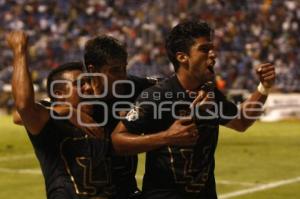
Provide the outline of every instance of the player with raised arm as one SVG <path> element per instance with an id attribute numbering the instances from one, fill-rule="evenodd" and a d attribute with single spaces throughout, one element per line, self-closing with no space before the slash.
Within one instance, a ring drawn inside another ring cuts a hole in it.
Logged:
<path id="1" fill-rule="evenodd" d="M 80 110 L 75 110 L 83 100 L 78 94 L 79 88 L 83 94 L 94 94 L 88 78 L 79 79 L 82 72 L 83 65 L 79 62 L 68 63 L 58 67 L 49 74 L 47 82 L 48 93 L 54 108 L 51 115 L 51 110 L 40 104 L 35 102 L 32 82 L 30 73 L 28 67 L 28 55 L 27 57 L 28 40 L 27 35 L 23 32 L 10 32 L 7 37 L 7 41 L 14 54 L 13 67 L 14 67 L 12 85 L 16 108 L 21 117 L 22 122 L 26 129 L 40 164 L 45 181 L 47 198 L 52 199 L 84 199 L 89 198 L 106 199 L 113 198 L 115 192 L 111 182 L 110 160 L 107 156 L 108 140 L 105 134 L 101 129 L 88 127 L 79 123 L 77 117 L 80 117 L 85 124 L 91 123 L 95 123 L 91 117 L 93 107 L 89 105 L 82 105 Z M 64 117 L 70 114 L 70 119 L 62 119 Z"/>
<path id="2" fill-rule="evenodd" d="M 238 131 L 242 132 L 252 125 L 261 113 L 262 106 L 267 97 L 268 91 L 274 83 L 275 77 L 274 65 L 268 63 L 259 65 L 257 73 L 261 82 L 256 90 L 239 108 L 229 101 L 225 97 L 218 89 L 214 87 L 215 76 L 213 68 L 216 56 L 213 43 L 213 31 L 207 23 L 196 21 L 188 21 L 179 24 L 172 29 L 166 41 L 166 47 L 169 59 L 173 63 L 176 74 L 167 80 L 143 91 L 137 100 L 137 107 L 128 113 L 128 118 L 118 125 L 112 136 L 113 144 L 117 152 L 136 153 L 147 151 L 146 162 L 146 169 L 143 181 L 143 198 L 148 199 L 217 199 L 214 172 L 215 164 L 214 155 L 218 140 L 220 124 Z M 128 142 L 142 134 L 149 135 L 158 133 L 168 129 L 179 117 L 193 116 L 189 123 L 197 124 L 198 139 L 196 145 L 184 146 L 167 146 L 151 151 L 146 148 L 137 147 L 138 143 Z M 135 113 L 135 119 L 130 119 L 133 113 Z"/>

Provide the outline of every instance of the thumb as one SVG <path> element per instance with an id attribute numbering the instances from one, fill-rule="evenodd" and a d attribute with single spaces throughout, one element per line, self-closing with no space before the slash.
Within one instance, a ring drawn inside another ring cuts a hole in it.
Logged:
<path id="1" fill-rule="evenodd" d="M 196 107 L 197 104 L 205 98 L 206 94 L 206 92 L 202 90 L 200 91 L 199 92 L 198 96 L 194 99 L 190 106 L 190 108 Z"/>
<path id="2" fill-rule="evenodd" d="M 178 120 L 177 120 L 180 124 L 185 125 L 187 125 L 193 122 L 193 118 L 189 116 L 185 117 L 183 117 Z"/>

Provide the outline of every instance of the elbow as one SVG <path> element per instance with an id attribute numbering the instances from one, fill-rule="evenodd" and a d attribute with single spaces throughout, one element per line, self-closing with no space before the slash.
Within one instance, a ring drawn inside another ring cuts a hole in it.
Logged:
<path id="1" fill-rule="evenodd" d="M 121 139 L 119 133 L 113 133 L 111 139 L 112 139 L 112 143 L 114 151 L 116 154 L 122 156 L 131 155 L 128 150 L 127 144 L 123 143 L 122 138 Z"/>
<path id="2" fill-rule="evenodd" d="M 234 129 L 237 131 L 241 133 L 245 133 L 247 130 L 251 125 L 246 124 L 242 124 L 238 126 Z"/>
<path id="3" fill-rule="evenodd" d="M 234 120 L 233 120 L 226 125 L 228 127 L 238 132 L 242 133 L 246 132 L 246 131 L 253 123 L 253 121 L 249 121 L 251 122 L 244 120 L 236 119 Z"/>
<path id="4" fill-rule="evenodd" d="M 244 132 L 248 129 L 244 127 L 240 127 L 242 128 L 236 128 L 235 130 L 241 133 L 246 133 Z"/>
<path id="5" fill-rule="evenodd" d="M 30 106 L 26 103 L 22 102 L 20 102 L 16 101 L 15 104 L 15 106 L 17 110 L 19 113 L 26 112 Z"/>
<path id="6" fill-rule="evenodd" d="M 14 113 L 13 116 L 13 123 L 17 125 L 23 125 L 23 123 L 21 117 L 20 118 L 19 114 L 15 113 L 17 114 Z"/>

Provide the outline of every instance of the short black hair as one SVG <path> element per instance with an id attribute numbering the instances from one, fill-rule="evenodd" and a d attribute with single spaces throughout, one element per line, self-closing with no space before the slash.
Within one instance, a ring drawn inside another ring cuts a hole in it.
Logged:
<path id="1" fill-rule="evenodd" d="M 83 71 L 83 66 L 82 62 L 69 62 L 64 64 L 63 64 L 59 66 L 50 72 L 47 78 L 47 91 L 48 97 L 52 100 L 50 101 L 55 101 L 56 99 L 55 97 L 51 95 L 51 83 L 56 80 L 63 80 L 63 74 L 68 71 L 72 71 L 77 70 Z M 53 89 L 64 89 L 59 87 L 62 84 L 55 84 L 55 88 Z"/>
<path id="2" fill-rule="evenodd" d="M 212 29 L 206 22 L 195 20 L 191 21 L 187 21 L 180 23 L 173 28 L 170 32 L 166 39 L 166 41 L 165 45 L 169 59 L 172 63 L 174 66 L 175 73 L 177 71 L 179 67 L 179 63 L 176 58 L 176 53 L 179 52 L 183 52 L 189 55 L 189 51 L 191 47 L 194 43 L 196 38 L 201 37 L 206 37 L 210 38 L 213 34 L 213 30 Z"/>
<path id="3" fill-rule="evenodd" d="M 128 55 L 124 45 L 123 45 L 116 39 L 112 37 L 104 35 L 100 35 L 88 41 L 87 42 L 85 46 L 84 61 L 86 66 L 92 65 L 98 69 L 100 69 L 103 65 L 108 64 L 109 61 L 113 60 L 117 60 L 123 62 L 125 66 L 127 63 L 127 59 Z"/>

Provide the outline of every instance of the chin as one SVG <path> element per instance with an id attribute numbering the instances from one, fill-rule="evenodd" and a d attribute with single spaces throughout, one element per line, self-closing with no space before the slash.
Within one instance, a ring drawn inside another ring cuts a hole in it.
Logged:
<path id="1" fill-rule="evenodd" d="M 209 81 L 215 81 L 215 75 L 210 73 L 211 74 L 207 74 L 206 77 L 206 82 Z"/>

